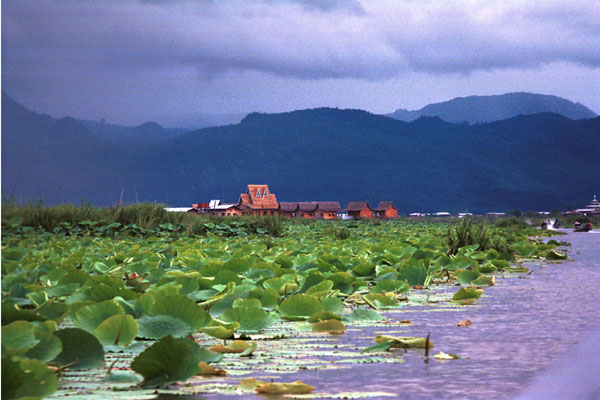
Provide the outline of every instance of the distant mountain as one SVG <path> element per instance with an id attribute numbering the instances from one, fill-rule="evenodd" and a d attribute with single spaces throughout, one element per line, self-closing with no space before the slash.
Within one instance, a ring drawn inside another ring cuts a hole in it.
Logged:
<path id="1" fill-rule="evenodd" d="M 85 120 L 76 120 L 96 138 L 104 142 L 123 147 L 127 146 L 156 144 L 173 138 L 189 131 L 189 129 L 171 128 L 164 128 L 160 125 L 154 122 L 147 122 L 135 127 L 127 127 L 95 121 Z"/>
<path id="2" fill-rule="evenodd" d="M 551 113 L 520 116 L 501 121 L 471 125 L 449 123 L 438 118 L 424 117 L 409 123 L 362 111 L 325 108 L 277 114 L 249 114 L 239 124 L 191 131 L 156 144 L 125 147 L 103 143 L 83 125 L 72 119 L 57 120 L 30 112 L 3 95 L 2 100 L 2 191 L 19 199 L 42 197 L 47 204 L 63 201 L 78 202 L 82 197 L 98 205 L 115 204 L 124 188 L 126 201 L 157 201 L 180 207 L 215 198 L 235 202 L 248 183 L 267 183 L 280 201 L 337 200 L 344 205 L 351 200 L 367 200 L 373 205 L 382 200 L 393 201 L 401 212 L 432 211 L 505 211 L 513 208 L 547 210 L 583 205 L 593 193 L 600 192 L 600 118 L 573 120 Z"/>
<path id="3" fill-rule="evenodd" d="M 165 126 L 172 127 L 179 127 L 190 130 L 191 129 L 199 129 L 209 127 L 222 126 L 234 124 L 238 124 L 247 114 L 243 113 L 215 114 L 189 113 L 172 114 L 158 117 L 157 120 Z"/>
<path id="4" fill-rule="evenodd" d="M 510 118 L 521 115 L 544 113 L 555 113 L 574 120 L 592 118 L 596 116 L 594 112 L 583 105 L 556 96 L 519 92 L 500 95 L 484 96 L 473 96 L 456 98 L 448 101 L 428 105 L 418 110 L 411 111 L 400 109 L 386 116 L 403 121 L 409 122 L 424 116 L 435 116 L 449 122 L 460 123 L 472 123 L 491 122 Z"/>

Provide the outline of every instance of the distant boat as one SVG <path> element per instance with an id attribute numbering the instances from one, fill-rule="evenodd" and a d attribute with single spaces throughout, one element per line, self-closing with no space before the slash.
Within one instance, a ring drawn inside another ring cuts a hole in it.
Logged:
<path id="1" fill-rule="evenodd" d="M 591 221 L 584 224 L 577 222 L 576 222 L 574 226 L 574 231 L 577 232 L 588 232 L 592 230 L 593 228 Z"/>

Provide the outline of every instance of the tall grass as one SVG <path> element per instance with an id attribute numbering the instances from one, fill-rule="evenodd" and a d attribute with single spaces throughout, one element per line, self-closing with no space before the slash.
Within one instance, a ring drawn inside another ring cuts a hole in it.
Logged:
<path id="1" fill-rule="evenodd" d="M 457 254 L 459 249 L 464 246 L 477 244 L 479 250 L 484 251 L 491 248 L 492 243 L 484 224 L 474 227 L 471 220 L 467 218 L 463 218 L 459 224 L 453 229 L 448 230 L 446 241 L 448 246 L 447 254 L 452 255 Z"/>

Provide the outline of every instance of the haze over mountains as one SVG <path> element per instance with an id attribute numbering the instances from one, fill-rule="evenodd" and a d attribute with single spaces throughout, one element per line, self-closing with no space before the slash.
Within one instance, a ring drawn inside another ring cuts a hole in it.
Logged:
<path id="1" fill-rule="evenodd" d="M 399 120 L 410 122 L 424 116 L 435 116 L 449 122 L 462 123 L 470 123 L 491 122 L 511 118 L 516 116 L 549 112 L 559 114 L 571 119 L 583 119 L 596 117 L 595 113 L 583 105 L 556 96 L 519 92 L 499 95 L 485 96 L 473 96 L 456 98 L 448 101 L 428 105 L 418 110 L 409 111 L 401 109 L 386 115 Z"/>
<path id="2" fill-rule="evenodd" d="M 163 128 L 156 124 L 145 124 L 135 128 L 115 127 L 68 118 L 56 119 L 30 111 L 2 93 L 2 189 L 5 196 L 13 196 L 18 200 L 42 198 L 47 204 L 88 200 L 97 205 L 115 204 L 124 188 L 124 201 L 157 201 L 180 207 L 215 198 L 235 202 L 247 183 L 268 183 L 280 201 L 339 200 L 344 205 L 351 200 L 368 200 L 372 203 L 391 199 L 402 212 L 427 211 L 504 211 L 515 208 L 547 210 L 581 205 L 600 189 L 600 117 L 574 120 L 552 113 L 519 116 L 495 122 L 472 125 L 449 123 L 438 118 L 424 117 L 409 123 L 364 111 L 323 108 L 275 114 L 249 114 L 238 124 L 190 131 Z"/>

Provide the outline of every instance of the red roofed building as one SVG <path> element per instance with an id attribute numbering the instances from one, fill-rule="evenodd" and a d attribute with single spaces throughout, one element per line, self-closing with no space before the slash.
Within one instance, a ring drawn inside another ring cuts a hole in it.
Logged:
<path id="1" fill-rule="evenodd" d="M 298 216 L 299 218 L 314 219 L 315 217 L 316 212 L 317 208 L 317 203 L 315 202 L 299 202 L 298 205 L 299 209 Z"/>
<path id="2" fill-rule="evenodd" d="M 342 210 L 339 202 L 317 202 L 317 209 L 315 213 L 316 218 L 321 219 L 337 219 L 337 213 Z"/>
<path id="3" fill-rule="evenodd" d="M 296 218 L 298 214 L 299 209 L 298 204 L 297 202 L 280 202 L 279 205 L 279 215 L 284 216 L 287 218 Z"/>
<path id="4" fill-rule="evenodd" d="M 348 203 L 346 210 L 349 216 L 353 217 L 355 219 L 361 219 L 365 218 L 368 219 L 373 218 L 373 209 L 369 205 L 367 201 L 352 201 Z"/>
<path id="5" fill-rule="evenodd" d="M 385 219 L 394 218 L 398 218 L 398 210 L 396 209 L 391 201 L 382 201 L 374 211 L 377 218 Z"/>
<path id="6" fill-rule="evenodd" d="M 267 185 L 248 185 L 246 193 L 241 193 L 238 205 L 242 210 L 243 215 L 278 215 L 279 206 L 275 194 L 271 193 Z"/>

